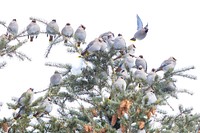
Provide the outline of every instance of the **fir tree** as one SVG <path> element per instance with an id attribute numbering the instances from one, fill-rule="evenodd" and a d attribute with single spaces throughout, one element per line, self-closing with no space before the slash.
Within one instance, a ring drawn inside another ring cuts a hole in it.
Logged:
<path id="1" fill-rule="evenodd" d="M 17 113 L 10 118 L 0 118 L 1 132 L 21 133 L 30 132 L 73 133 L 114 133 L 119 132 L 126 133 L 164 133 L 179 132 L 184 133 L 195 132 L 199 132 L 199 124 L 200 118 L 199 114 L 192 113 L 192 108 L 184 108 L 182 104 L 179 107 L 179 113 L 175 115 L 170 115 L 167 111 L 162 109 L 162 106 L 169 106 L 172 110 L 174 109 L 167 100 L 172 97 L 178 99 L 178 93 L 184 93 L 191 94 L 187 89 L 182 90 L 176 87 L 176 77 L 179 76 L 190 79 L 197 79 L 193 76 L 185 73 L 195 67 L 177 68 L 171 69 L 159 75 L 154 69 L 155 75 L 152 79 L 148 79 L 147 73 L 144 72 L 145 76 L 141 75 L 142 69 L 136 67 L 128 64 L 128 56 L 135 59 L 134 50 L 127 47 L 123 49 L 115 49 L 113 46 L 114 40 L 109 40 L 112 32 L 107 32 L 97 37 L 103 40 L 96 40 L 102 42 L 108 45 L 105 49 L 101 48 L 93 51 L 88 49 L 87 54 L 82 55 L 83 49 L 71 38 L 65 41 L 66 37 L 59 33 L 57 35 L 47 48 L 45 56 L 47 58 L 50 53 L 52 46 L 61 43 L 65 43 L 65 47 L 68 47 L 68 52 L 80 54 L 79 58 L 84 61 L 85 66 L 81 68 L 81 73 L 77 74 L 72 73 L 72 67 L 68 64 L 48 62 L 44 65 L 61 69 L 62 81 L 58 84 L 52 85 L 38 92 L 34 92 L 34 95 L 44 92 L 44 95 L 31 102 L 31 96 L 24 94 L 24 105 L 20 107 L 18 99 L 11 103 L 7 103 L 10 109 L 17 110 L 20 116 L 16 117 Z M 7 56 L 13 57 L 14 55 L 22 60 L 27 59 L 31 61 L 26 55 L 18 51 L 19 47 L 28 41 L 23 37 L 28 37 L 25 30 L 10 39 L 5 34 L 1 35 L 0 42 L 0 57 Z M 48 25 L 47 21 L 36 18 L 29 18 L 43 24 Z M 57 114 L 52 114 L 50 105 L 57 106 Z M 7 28 L 6 24 L 0 20 L 0 24 Z M 0 68 L 4 67 L 6 63 L 2 61 Z M 41 32 L 43 35 L 47 32 Z M 130 55 L 130 50 L 133 50 Z"/>

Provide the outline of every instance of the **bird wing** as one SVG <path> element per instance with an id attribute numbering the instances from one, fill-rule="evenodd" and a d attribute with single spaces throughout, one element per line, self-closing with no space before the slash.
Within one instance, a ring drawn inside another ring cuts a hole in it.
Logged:
<path id="1" fill-rule="evenodd" d="M 142 21 L 138 15 L 138 13 L 136 17 L 137 17 L 137 30 L 139 30 L 143 28 L 143 24 Z"/>
<path id="2" fill-rule="evenodd" d="M 17 103 L 20 104 L 21 104 L 21 103 L 26 96 L 26 92 L 24 92 L 18 100 Z"/>
<path id="3" fill-rule="evenodd" d="M 166 60 L 161 64 L 160 68 L 161 66 L 162 68 L 172 63 L 170 60 Z"/>

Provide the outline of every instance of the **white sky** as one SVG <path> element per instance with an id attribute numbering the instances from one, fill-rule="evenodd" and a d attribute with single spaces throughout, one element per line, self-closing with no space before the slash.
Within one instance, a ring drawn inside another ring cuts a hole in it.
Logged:
<path id="1" fill-rule="evenodd" d="M 5 0 L 1 2 L 0 14 L 0 20 L 3 21 L 8 25 L 13 18 L 16 18 L 19 25 L 19 30 L 22 31 L 30 22 L 29 17 L 34 17 L 49 21 L 56 19 L 61 30 L 67 22 L 71 23 L 74 30 L 81 24 L 85 25 L 87 34 L 86 42 L 89 42 L 104 32 L 111 31 L 116 34 L 121 33 L 129 46 L 132 42 L 128 40 L 133 36 L 136 30 L 136 14 L 139 14 L 142 20 L 144 25 L 148 22 L 149 26 L 149 31 L 147 36 L 144 40 L 135 42 L 136 48 L 136 55 L 142 54 L 147 61 L 148 65 L 148 71 L 159 66 L 163 60 L 167 59 L 170 56 L 174 56 L 177 60 L 177 64 L 176 69 L 194 65 L 197 69 L 187 72 L 200 77 L 200 64 L 198 57 L 200 56 L 198 47 L 200 43 L 199 35 L 200 27 L 199 28 L 200 21 L 199 14 L 200 10 L 198 0 L 167 0 L 163 1 L 157 0 L 101 0 L 97 1 L 93 0 L 61 0 L 57 3 L 48 1 L 36 0 L 32 1 L 28 0 L 20 0 L 16 1 L 10 0 Z M 0 61 L 6 60 L 8 64 L 5 68 L 0 69 L 0 82 L 1 84 L 0 101 L 5 104 L 0 112 L 0 118 L 8 115 L 9 114 L 5 103 L 10 101 L 13 96 L 18 97 L 30 87 L 31 87 L 38 91 L 48 87 L 50 77 L 57 68 L 52 67 L 48 67 L 44 65 L 48 61 L 52 62 L 63 63 L 71 62 L 77 69 L 80 64 L 77 57 L 72 59 L 66 52 L 66 47 L 62 44 L 54 46 L 48 58 L 44 58 L 45 51 L 48 45 L 48 38 L 43 33 L 32 43 L 28 42 L 22 47 L 19 50 L 29 56 L 32 60 L 31 62 L 27 61 L 20 61 L 16 58 L 1 58 Z M 176 101 L 178 105 L 181 102 L 184 106 L 189 107 L 193 106 L 196 112 L 200 112 L 200 108 L 198 104 L 200 92 L 200 88 L 198 84 L 199 79 L 193 80 L 182 78 L 178 78 L 177 86 L 180 88 L 185 88 L 195 93 L 193 96 L 185 95 L 180 96 L 180 101 Z M 2 26 L 0 26 L 0 34 L 6 33 L 6 29 Z M 45 24 L 39 23 L 42 31 L 45 31 Z"/>

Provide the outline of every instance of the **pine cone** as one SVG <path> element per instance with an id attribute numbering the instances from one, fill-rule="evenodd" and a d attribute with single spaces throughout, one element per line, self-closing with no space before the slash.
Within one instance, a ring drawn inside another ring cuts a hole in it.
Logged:
<path id="1" fill-rule="evenodd" d="M 138 122 L 139 128 L 140 130 L 144 128 L 145 126 L 145 122 L 141 120 L 141 121 Z"/>
<path id="2" fill-rule="evenodd" d="M 115 113 L 112 117 L 111 124 L 113 126 L 116 124 L 117 120 L 117 115 Z"/>
<path id="3" fill-rule="evenodd" d="M 126 126 L 125 125 L 121 125 L 120 128 L 121 128 L 121 132 L 124 133 L 126 132 Z"/>
<path id="4" fill-rule="evenodd" d="M 89 125 L 84 125 L 84 131 L 87 133 L 93 132 L 92 131 L 92 127 Z"/>
<path id="5" fill-rule="evenodd" d="M 5 123 L 2 123 L 2 128 L 4 132 L 8 132 L 9 127 L 7 122 L 3 122 Z"/>
<path id="6" fill-rule="evenodd" d="M 98 115 L 96 109 L 93 109 L 91 110 L 93 117 L 97 117 Z"/>

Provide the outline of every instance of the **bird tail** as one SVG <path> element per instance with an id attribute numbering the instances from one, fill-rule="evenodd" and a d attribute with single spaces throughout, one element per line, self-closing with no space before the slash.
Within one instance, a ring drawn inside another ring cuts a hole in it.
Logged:
<path id="1" fill-rule="evenodd" d="M 64 43 L 67 43 L 68 41 L 68 39 L 66 39 L 65 38 Z"/>
<path id="2" fill-rule="evenodd" d="M 33 115 L 35 117 L 39 117 L 37 116 L 41 113 L 38 112 Z"/>
<path id="3" fill-rule="evenodd" d="M 77 47 L 80 47 L 81 42 L 77 42 Z"/>
<path id="4" fill-rule="evenodd" d="M 89 54 L 87 50 L 85 50 L 80 54 L 83 56 L 87 55 L 86 56 Z"/>
<path id="5" fill-rule="evenodd" d="M 12 38 L 12 35 L 10 34 L 8 37 L 9 42 Z"/>
<path id="6" fill-rule="evenodd" d="M 132 38 L 129 40 L 136 41 L 136 38 L 132 37 L 134 38 Z"/>
<path id="7" fill-rule="evenodd" d="M 50 35 L 49 40 L 49 42 L 53 41 L 53 37 L 54 36 Z"/>
<path id="8" fill-rule="evenodd" d="M 30 39 L 31 43 L 33 40 L 34 36 L 31 36 Z"/>

